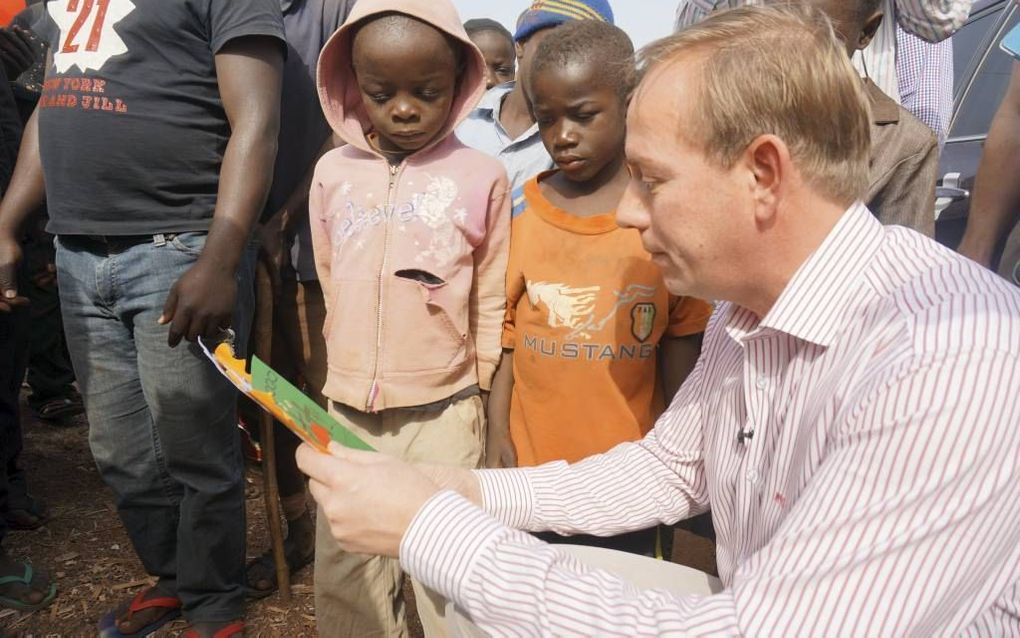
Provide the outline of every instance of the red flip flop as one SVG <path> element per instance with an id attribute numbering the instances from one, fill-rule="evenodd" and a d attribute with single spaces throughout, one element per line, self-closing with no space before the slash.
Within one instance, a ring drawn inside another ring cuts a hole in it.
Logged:
<path id="1" fill-rule="evenodd" d="M 163 626 L 177 619 L 181 614 L 182 603 L 179 598 L 167 596 L 154 598 L 146 600 L 145 596 L 152 591 L 153 586 L 142 590 L 134 597 L 128 606 L 127 611 L 129 620 L 135 613 L 146 609 L 161 608 L 169 610 L 164 615 L 137 631 L 130 634 L 121 633 L 117 625 L 117 618 L 119 607 L 106 614 L 100 621 L 98 625 L 101 638 L 128 638 L 132 636 L 147 636 Z"/>

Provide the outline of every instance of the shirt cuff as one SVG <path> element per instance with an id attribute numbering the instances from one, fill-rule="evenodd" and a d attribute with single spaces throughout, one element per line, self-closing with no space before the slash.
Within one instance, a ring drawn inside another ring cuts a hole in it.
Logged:
<path id="1" fill-rule="evenodd" d="M 494 377 L 498 366 L 498 361 L 494 362 L 478 359 L 476 367 L 480 391 L 491 391 L 492 383 Z"/>
<path id="2" fill-rule="evenodd" d="M 455 492 L 443 490 L 426 502 L 413 519 L 401 543 L 399 552 L 401 567 L 415 579 L 450 600 L 463 606 L 464 594 L 461 590 L 468 587 L 477 562 L 487 545 L 497 541 L 504 526 Z"/>
<path id="3" fill-rule="evenodd" d="M 534 493 L 528 476 L 532 470 L 514 469 L 505 469 L 501 470 L 475 470 L 474 472 L 479 481 L 482 497 L 482 507 L 484 511 L 511 528 L 527 530 L 532 521 L 533 513 Z"/>

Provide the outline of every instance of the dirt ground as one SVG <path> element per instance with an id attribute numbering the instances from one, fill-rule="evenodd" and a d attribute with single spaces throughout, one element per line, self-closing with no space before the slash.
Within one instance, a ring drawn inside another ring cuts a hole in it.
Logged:
<path id="1" fill-rule="evenodd" d="M 22 465 L 28 470 L 31 491 L 46 503 L 52 518 L 43 528 L 32 532 L 11 532 L 5 544 L 10 555 L 27 560 L 56 577 L 59 595 L 50 608 L 29 614 L 0 609 L 0 633 L 11 636 L 96 636 L 96 622 L 116 603 L 133 595 L 149 582 L 115 511 L 112 496 L 98 475 L 87 446 L 87 426 L 83 418 L 62 427 L 34 420 L 23 406 L 25 443 Z M 314 611 L 311 568 L 307 568 L 295 576 L 292 603 L 282 603 L 278 594 L 249 605 L 247 619 L 250 636 L 306 636 L 315 634 Z M 249 534 L 248 556 L 257 556 L 268 543 L 259 472 L 250 468 L 247 485 Z M 183 635 L 184 623 L 180 621 L 154 635 L 162 637 Z"/>
<path id="2" fill-rule="evenodd" d="M 114 508 L 112 496 L 96 472 L 87 443 L 87 426 L 83 418 L 60 426 L 36 421 L 23 405 L 25 445 L 22 462 L 28 472 L 31 491 L 47 505 L 52 519 L 38 531 L 9 533 L 5 546 L 11 556 L 28 561 L 56 577 L 59 595 L 48 609 L 26 614 L 11 610 L 0 610 L 0 635 L 30 638 L 77 636 L 95 636 L 97 620 L 122 599 L 129 598 L 150 582 L 136 557 Z M 278 594 L 249 604 L 247 612 L 247 635 L 256 637 L 315 636 L 315 622 L 311 567 L 293 576 L 293 600 L 285 604 Z M 250 558 L 260 554 L 268 541 L 259 470 L 250 468 L 247 474 L 248 552 Z M 714 571 L 714 553 L 711 544 L 686 532 L 677 531 L 673 560 L 707 571 Z M 181 620 L 154 634 L 160 638 L 182 636 L 186 624 Z M 412 636 L 421 636 L 420 625 L 413 616 L 413 601 L 409 601 Z"/>

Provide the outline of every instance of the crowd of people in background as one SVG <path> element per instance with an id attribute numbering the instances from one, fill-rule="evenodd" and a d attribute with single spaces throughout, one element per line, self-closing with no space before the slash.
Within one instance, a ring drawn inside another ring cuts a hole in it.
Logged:
<path id="1" fill-rule="evenodd" d="M 244 404 L 202 350 L 230 334 L 239 357 L 251 349 L 257 261 L 269 267 L 273 318 L 272 366 L 377 452 L 315 453 L 278 422 L 275 473 L 286 530 L 284 558 L 292 573 L 314 564 L 316 622 L 321 636 L 404 636 L 415 612 L 426 636 L 467 635 L 1020 634 L 1020 291 L 990 272 L 1020 215 L 1020 61 L 988 138 L 960 256 L 935 243 L 935 188 L 953 109 L 953 38 L 970 13 L 970 0 L 683 0 L 676 9 L 675 34 L 638 52 L 606 0 L 534 0 L 510 29 L 489 17 L 461 16 L 448 0 L 41 0 L 21 7 L 0 34 L 0 604 L 34 612 L 60 596 L 48 572 L 2 551 L 5 534 L 44 526 L 49 512 L 31 493 L 22 463 L 20 396 L 44 422 L 86 415 L 91 452 L 137 555 L 154 583 L 103 612 L 97 630 L 103 637 L 145 636 L 183 615 L 191 637 L 244 636 L 245 600 L 271 596 L 279 586 L 272 550 L 246 560 Z M 716 541 L 721 591 L 709 596 L 646 591 L 583 567 L 562 546 L 580 544 L 660 560 L 680 520 Z M 414 612 L 402 598 L 405 575 L 413 582 Z"/>

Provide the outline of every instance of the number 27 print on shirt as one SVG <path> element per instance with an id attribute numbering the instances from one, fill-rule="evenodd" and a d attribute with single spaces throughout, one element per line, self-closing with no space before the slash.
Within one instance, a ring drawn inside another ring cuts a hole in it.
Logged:
<path id="1" fill-rule="evenodd" d="M 75 108 L 123 113 L 127 111 L 127 104 L 122 100 L 106 95 L 106 83 L 103 79 L 68 75 L 73 70 L 83 73 L 100 70 L 111 58 L 126 53 L 128 49 L 114 27 L 136 8 L 132 0 L 56 0 L 47 5 L 48 12 L 59 31 L 53 49 L 53 62 L 56 76 L 47 79 L 40 106 L 44 108 Z"/>

